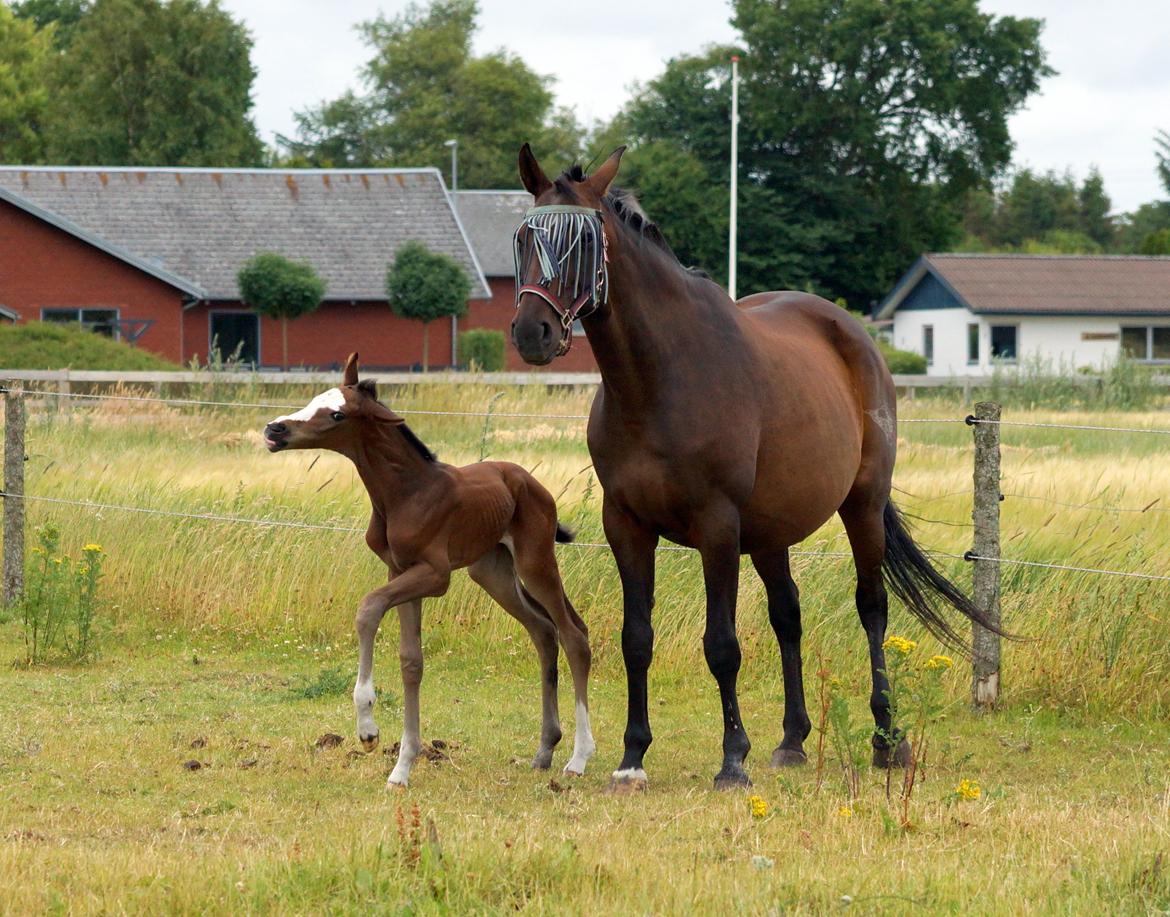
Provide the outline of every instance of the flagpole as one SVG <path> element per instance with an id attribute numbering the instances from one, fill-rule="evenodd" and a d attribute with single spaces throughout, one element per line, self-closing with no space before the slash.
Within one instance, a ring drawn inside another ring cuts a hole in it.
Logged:
<path id="1" fill-rule="evenodd" d="M 738 173 L 738 55 L 731 55 L 731 116 L 730 195 L 728 273 L 728 292 L 732 300 L 736 300 L 737 266 L 737 209 Z"/>

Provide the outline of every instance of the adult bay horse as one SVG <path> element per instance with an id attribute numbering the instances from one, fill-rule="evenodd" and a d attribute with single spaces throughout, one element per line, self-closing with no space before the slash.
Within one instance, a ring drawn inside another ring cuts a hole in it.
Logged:
<path id="1" fill-rule="evenodd" d="M 750 745 L 741 720 L 735 684 L 742 659 L 734 625 L 740 554 L 748 553 L 766 588 L 770 622 L 780 645 L 784 688 L 783 736 L 771 759 L 775 766 L 803 763 L 810 726 L 802 681 L 798 592 L 790 571 L 788 550 L 837 513 L 844 523 L 857 573 L 856 606 L 867 637 L 872 674 L 873 759 L 876 766 L 906 763 L 909 747 L 892 736 L 883 644 L 887 620 L 887 585 L 931 631 L 957 645 L 961 640 L 941 612 L 943 604 L 986 626 L 980 611 L 932 565 L 913 542 L 889 497 L 896 450 L 896 403 L 892 377 L 864 328 L 841 308 L 814 295 L 792 291 L 754 294 L 736 302 L 703 274 L 685 269 L 630 196 L 610 191 L 624 148 L 618 149 L 590 176 L 576 166 L 550 181 L 526 143 L 519 156 L 520 177 L 536 202 L 515 235 L 518 293 L 512 336 L 519 353 L 530 364 L 545 365 L 570 346 L 574 319 L 581 318 L 603 378 L 588 421 L 588 445 L 603 492 L 603 524 L 624 588 L 622 646 L 629 688 L 623 759 L 613 776 L 615 785 L 639 788 L 647 781 L 642 761 L 652 738 L 648 716 L 647 671 L 652 658 L 655 549 L 661 537 L 699 550 L 706 589 L 705 658 L 719 688 L 724 727 L 722 766 L 715 778 L 717 788 L 750 784 L 743 766 Z"/>
<path id="2" fill-rule="evenodd" d="M 263 436 L 269 451 L 317 448 L 335 451 L 352 460 L 373 504 L 365 543 L 389 568 L 389 583 L 363 597 L 356 619 L 360 658 L 354 698 L 358 736 L 367 751 L 376 749 L 380 735 L 374 720 L 373 650 L 379 623 L 390 607 L 397 607 L 400 621 L 400 661 L 404 692 L 404 721 L 399 756 L 387 783 L 404 787 L 421 746 L 419 726 L 419 688 L 423 672 L 421 625 L 423 598 L 445 595 L 452 571 L 466 566 L 473 580 L 526 629 L 539 655 L 542 686 L 542 729 L 533 767 L 547 769 L 561 735 L 557 695 L 558 637 L 566 652 L 574 682 L 576 726 L 574 749 L 564 773 L 581 775 L 594 748 L 587 707 L 587 684 L 591 660 L 586 627 L 564 593 L 554 552 L 554 541 L 571 541 L 571 534 L 558 524 L 554 498 L 528 471 L 511 463 L 490 461 L 457 468 L 438 461 L 395 412 L 378 400 L 373 380 L 359 380 L 357 353 L 349 356 L 340 386 L 318 395 L 300 410 L 267 423 Z"/>

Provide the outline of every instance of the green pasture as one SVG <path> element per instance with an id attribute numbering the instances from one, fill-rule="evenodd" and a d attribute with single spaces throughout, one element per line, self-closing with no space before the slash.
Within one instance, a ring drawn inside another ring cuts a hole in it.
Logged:
<path id="1" fill-rule="evenodd" d="M 558 497 L 562 516 L 586 545 L 559 549 L 568 591 L 590 625 L 595 663 L 591 692 L 599 752 L 581 781 L 550 773 L 527 769 L 539 729 L 537 666 L 524 632 L 462 577 L 424 612 L 423 737 L 440 741 L 435 763 L 420 760 L 407 793 L 385 791 L 391 758 L 357 753 L 349 692 L 356 653 L 351 621 L 359 599 L 386 575 L 357 532 L 260 526 L 29 501 L 30 527 L 55 522 L 71 555 L 96 541 L 105 552 L 100 656 L 89 665 L 28 665 L 16 615 L 0 617 L 0 912 L 339 913 L 817 913 L 848 908 L 866 913 L 1158 913 L 1170 908 L 1170 640 L 1170 583 L 1025 567 L 1004 567 L 1004 621 L 1025 640 L 1005 646 L 1003 709 L 980 718 L 966 711 L 969 671 L 960 661 L 947 680 L 953 707 L 936 735 L 906 829 L 889 817 L 882 774 L 866 774 L 860 799 L 850 805 L 835 761 L 777 773 L 766 766 L 781 729 L 780 665 L 759 580 L 746 562 L 740 586 L 741 700 L 753 748 L 748 768 L 770 814 L 753 819 L 745 795 L 711 790 L 721 740 L 717 693 L 701 656 L 702 590 L 697 560 L 689 551 L 660 554 L 648 794 L 622 799 L 603 792 L 620 752 L 626 698 L 620 650 L 620 585 L 599 527 L 600 490 L 590 471 L 582 421 L 548 416 L 585 414 L 590 395 L 582 390 L 419 385 L 384 393 L 399 411 L 494 411 L 490 418 L 408 413 L 412 428 L 448 462 L 508 458 L 533 469 Z M 337 456 L 303 452 L 267 455 L 257 433 L 277 409 L 176 407 L 157 403 L 109 402 L 70 408 L 30 402 L 27 478 L 30 495 L 174 511 L 365 528 L 366 498 L 350 466 Z M 1005 426 L 1002 549 L 1008 558 L 1164 574 L 1170 551 L 1170 472 L 1166 436 Z M 957 422 L 902 424 L 896 495 L 924 547 L 958 555 L 970 547 L 971 429 Z M 802 595 L 808 692 L 829 672 L 853 691 L 856 718 L 867 716 L 868 672 L 848 559 L 799 555 L 793 562 Z M 383 627 L 376 667 L 384 745 L 399 732 L 396 626 L 391 616 Z M 1005 420 L 1167 428 L 1165 414 L 1007 410 Z M 962 419 L 970 406 L 926 400 L 902 407 L 903 419 Z M 840 524 L 831 523 L 798 549 L 814 553 L 846 550 Z M 940 650 L 898 606 L 890 630 Z M 952 790 L 964 778 L 981 784 L 980 799 L 959 802 Z M 288 390 L 262 399 L 300 406 L 312 392 Z M 962 584 L 971 574 L 963 560 L 941 561 Z M 326 732 L 344 737 L 340 747 L 314 748 Z M 566 733 L 572 709 L 563 690 Z"/>

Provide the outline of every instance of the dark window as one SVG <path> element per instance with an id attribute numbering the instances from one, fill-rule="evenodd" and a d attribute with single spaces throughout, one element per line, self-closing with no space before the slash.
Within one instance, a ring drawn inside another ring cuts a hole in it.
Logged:
<path id="1" fill-rule="evenodd" d="M 1158 327 L 1156 326 L 1152 328 L 1152 348 L 1151 359 L 1158 361 L 1170 361 L 1170 327 Z"/>
<path id="2" fill-rule="evenodd" d="M 1017 344 L 1017 325 L 992 325 L 990 329 L 991 345 L 991 356 L 995 359 L 1011 362 L 1016 361 L 1018 357 Z"/>
<path id="3" fill-rule="evenodd" d="M 1121 328 L 1121 351 L 1123 356 L 1138 361 L 1170 362 L 1170 326 L 1130 326 Z"/>
<path id="4" fill-rule="evenodd" d="M 105 308 L 44 308 L 42 312 L 42 321 L 54 323 L 80 323 L 83 328 L 108 337 L 118 338 L 118 310 Z"/>
<path id="5" fill-rule="evenodd" d="M 925 325 L 922 329 L 923 338 L 922 341 L 922 351 L 928 365 L 932 365 L 934 361 L 934 330 L 932 325 Z"/>
<path id="6" fill-rule="evenodd" d="M 259 322 L 256 313 L 238 312 L 217 312 L 210 315 L 211 350 L 217 352 L 219 362 L 234 362 L 255 365 L 259 364 Z"/>
<path id="7" fill-rule="evenodd" d="M 980 326 L 977 324 L 968 324 L 967 329 L 967 353 L 968 363 L 973 364 L 979 363 L 980 357 Z"/>
<path id="8" fill-rule="evenodd" d="M 1147 327 L 1121 327 L 1121 348 L 1123 356 L 1136 360 L 1144 360 L 1148 359 L 1147 338 Z"/>

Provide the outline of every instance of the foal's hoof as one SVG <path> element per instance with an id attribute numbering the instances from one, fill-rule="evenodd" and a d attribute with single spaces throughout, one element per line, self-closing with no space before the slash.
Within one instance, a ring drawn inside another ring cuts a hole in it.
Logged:
<path id="1" fill-rule="evenodd" d="M 770 764 L 774 768 L 801 766 L 807 763 L 807 756 L 803 750 L 798 748 L 786 748 L 782 746 L 776 748 L 772 754 Z"/>
<path id="2" fill-rule="evenodd" d="M 360 742 L 365 752 L 370 753 L 374 751 L 379 745 L 379 734 L 376 732 L 368 736 L 363 736 L 359 735 Z"/>
<path id="3" fill-rule="evenodd" d="M 752 782 L 742 767 L 736 766 L 732 767 L 725 765 L 714 779 L 714 785 L 716 790 L 730 790 L 748 788 L 752 786 Z"/>
<path id="4" fill-rule="evenodd" d="M 632 795 L 647 791 L 648 781 L 645 771 L 641 768 L 631 768 L 616 771 L 612 774 L 608 789 L 609 794 L 620 796 Z"/>
<path id="5" fill-rule="evenodd" d="M 883 769 L 896 768 L 904 768 L 910 765 L 912 754 L 910 743 L 906 739 L 902 739 L 894 749 L 881 745 L 875 745 L 872 761 L 874 767 Z"/>

